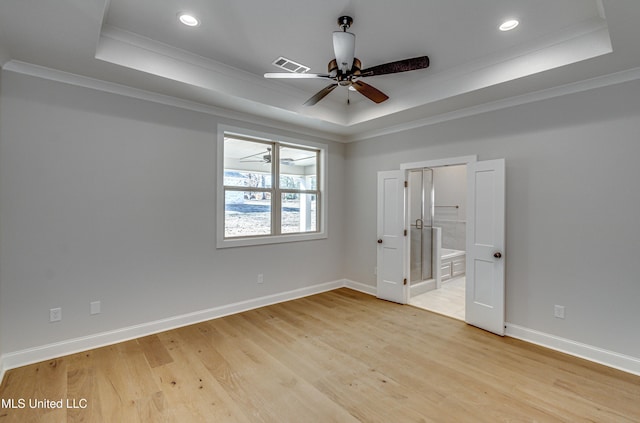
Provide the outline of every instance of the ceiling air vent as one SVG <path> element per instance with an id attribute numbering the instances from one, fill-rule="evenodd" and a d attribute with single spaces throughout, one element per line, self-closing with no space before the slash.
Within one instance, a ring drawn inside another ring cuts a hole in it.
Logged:
<path id="1" fill-rule="evenodd" d="M 293 73 L 304 73 L 309 72 L 310 68 L 306 66 L 293 61 L 284 57 L 280 57 L 274 61 L 273 65 L 277 67 Z"/>

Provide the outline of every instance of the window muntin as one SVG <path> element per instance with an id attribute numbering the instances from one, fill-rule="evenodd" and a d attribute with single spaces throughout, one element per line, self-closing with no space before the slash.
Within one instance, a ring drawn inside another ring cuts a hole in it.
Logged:
<path id="1" fill-rule="evenodd" d="M 224 166 L 223 171 L 224 209 L 223 230 L 225 240 L 298 234 L 320 233 L 319 204 L 321 194 L 318 175 L 322 150 L 278 141 L 269 141 L 225 132 L 223 148 Z"/>

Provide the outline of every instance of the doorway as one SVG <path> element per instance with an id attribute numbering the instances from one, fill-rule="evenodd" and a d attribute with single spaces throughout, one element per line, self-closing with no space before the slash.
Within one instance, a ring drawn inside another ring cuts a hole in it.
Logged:
<path id="1" fill-rule="evenodd" d="M 377 281 L 376 294 L 378 298 L 403 304 L 409 303 L 410 291 L 408 281 L 410 273 L 410 248 L 407 184 L 408 170 L 456 165 L 466 165 L 467 175 L 465 274 L 465 322 L 499 335 L 504 335 L 505 327 L 505 256 L 504 252 L 505 238 L 505 159 L 478 161 L 476 156 L 461 157 L 402 164 L 399 170 L 383 171 L 378 172 L 377 224 Z M 437 274 L 440 267 L 433 266 Z"/>
<path id="2" fill-rule="evenodd" d="M 467 173 L 466 164 L 407 170 L 408 190 L 408 207 L 410 274 L 409 304 L 421 308 L 461 320 L 465 320 L 466 196 Z"/>

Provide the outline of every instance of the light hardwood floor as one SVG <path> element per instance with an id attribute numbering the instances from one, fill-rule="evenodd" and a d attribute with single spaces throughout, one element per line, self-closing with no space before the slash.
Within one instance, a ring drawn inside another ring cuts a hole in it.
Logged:
<path id="1" fill-rule="evenodd" d="M 632 375 L 509 338 L 501 338 L 452 319 L 412 307 L 396 305 L 347 289 L 332 291 L 29 366 L 8 371 L 0 388 L 0 397 L 5 400 L 36 399 L 86 401 L 86 408 L 38 409 L 16 409 L 0 408 L 0 422 L 393 422 L 581 422 L 637 422 L 640 415 L 640 378 Z"/>

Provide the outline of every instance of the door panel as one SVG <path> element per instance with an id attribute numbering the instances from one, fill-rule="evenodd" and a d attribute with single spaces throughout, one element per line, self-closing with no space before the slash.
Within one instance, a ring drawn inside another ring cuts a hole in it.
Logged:
<path id="1" fill-rule="evenodd" d="M 465 319 L 467 323 L 504 336 L 505 306 L 505 284 L 504 277 L 505 255 L 504 251 L 505 201 L 505 163 L 503 159 L 471 163 L 468 165 L 467 234 L 466 292 Z"/>
<path id="2" fill-rule="evenodd" d="M 475 183 L 476 196 L 475 200 L 476 204 L 474 211 L 475 222 L 477 223 L 474 227 L 474 233 L 472 242 L 477 245 L 492 246 L 495 244 L 494 236 L 496 231 L 495 227 L 496 223 L 493 217 L 495 214 L 494 205 L 495 190 L 494 183 L 495 174 L 493 170 L 479 170 L 476 172 Z"/>
<path id="3" fill-rule="evenodd" d="M 494 287 L 493 281 L 495 277 L 494 270 L 494 263 L 476 259 L 474 263 L 475 267 L 474 271 L 475 281 L 473 292 L 473 301 L 475 304 L 487 307 L 492 307 L 494 295 L 493 291 Z"/>
<path id="4" fill-rule="evenodd" d="M 405 240 L 404 231 L 405 227 L 404 220 L 405 191 L 404 186 L 404 171 L 396 171 L 378 172 L 377 225 L 378 234 L 377 255 L 377 297 L 383 299 L 404 304 L 407 302 L 404 269 Z"/>

